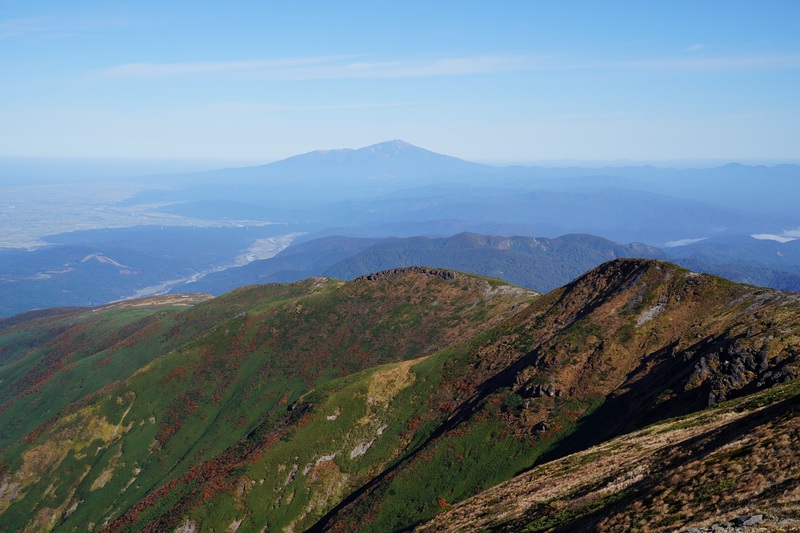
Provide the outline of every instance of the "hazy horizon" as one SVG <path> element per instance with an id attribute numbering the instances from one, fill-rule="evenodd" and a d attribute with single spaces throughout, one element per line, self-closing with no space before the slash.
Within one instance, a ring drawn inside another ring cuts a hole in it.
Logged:
<path id="1" fill-rule="evenodd" d="M 144 177 L 166 174 L 176 174 L 200 172 L 229 168 L 240 168 L 270 164 L 281 160 L 195 158 L 196 159 L 99 157 L 18 157 L 0 156 L 0 181 L 33 179 L 38 180 L 58 179 L 56 180 Z M 711 168 L 734 163 L 751 166 L 775 166 L 783 164 L 800 164 L 800 160 L 745 160 L 701 158 L 666 160 L 580 160 L 574 159 L 521 161 L 466 159 L 471 162 L 500 167 L 519 166 L 549 168 L 566 168 L 570 167 L 592 169 L 649 166 L 660 168 L 686 169 L 691 168 Z M 340 149 L 357 149 L 363 147 L 341 147 Z M 289 154 L 288 158 L 303 154 Z"/>

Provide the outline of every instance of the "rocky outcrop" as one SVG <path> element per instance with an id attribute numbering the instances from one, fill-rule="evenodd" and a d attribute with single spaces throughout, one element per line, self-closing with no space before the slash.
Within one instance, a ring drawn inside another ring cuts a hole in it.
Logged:
<path id="1" fill-rule="evenodd" d="M 432 276 L 436 276 L 446 280 L 451 280 L 457 277 L 455 272 L 448 270 L 417 266 L 410 267 L 391 269 L 356 277 L 352 281 L 356 282 L 365 281 L 378 281 L 387 279 L 396 276 L 411 273 L 417 273 Z"/>
<path id="2" fill-rule="evenodd" d="M 376 506 L 416 505 L 420 509 L 444 494 L 440 509 L 456 502 L 464 493 L 448 494 L 448 488 L 440 488 L 437 496 L 420 489 L 413 494 L 405 493 L 402 502 L 392 497 L 403 485 L 424 477 L 440 479 L 456 474 L 476 485 L 482 481 L 469 478 L 471 472 L 460 469 L 465 457 L 481 472 L 520 471 L 514 462 L 528 451 L 483 457 L 470 443 L 492 442 L 490 449 L 512 448 L 520 443 L 546 450 L 540 457 L 532 451 L 528 465 L 549 464 L 570 454 L 673 417 L 682 416 L 767 388 L 795 372 L 800 340 L 793 332 L 800 331 L 800 302 L 792 295 L 735 284 L 714 276 L 700 275 L 660 261 L 621 259 L 603 265 L 527 306 L 489 337 L 447 357 L 452 369 L 429 402 L 443 413 L 444 421 L 422 447 L 387 474 L 364 488 L 318 523 L 319 530 L 342 530 L 364 524 Z M 390 530 L 400 525 L 378 515 L 371 530 Z M 479 436 L 481 425 L 490 419 L 499 425 L 494 432 Z M 638 471 L 632 466 L 620 472 L 622 486 L 634 482 L 624 476 Z M 430 465 L 447 463 L 447 472 Z M 705 498 L 704 489 L 697 488 L 697 499 Z"/>
<path id="3" fill-rule="evenodd" d="M 769 338 L 745 339 L 755 346 L 747 347 L 741 339 L 712 342 L 710 347 L 694 366 L 693 371 L 686 383 L 687 390 L 704 385 L 708 392 L 706 405 L 711 406 L 727 399 L 734 393 L 745 390 L 755 390 L 796 379 L 800 370 L 798 363 L 798 355 L 793 351 L 777 354 L 770 365 L 770 356 L 767 346 Z"/>

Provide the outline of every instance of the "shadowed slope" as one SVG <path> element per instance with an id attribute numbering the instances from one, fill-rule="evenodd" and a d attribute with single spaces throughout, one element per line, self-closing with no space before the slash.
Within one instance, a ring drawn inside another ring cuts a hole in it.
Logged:
<path id="1" fill-rule="evenodd" d="M 710 276 L 701 276 L 665 263 L 637 260 L 619 260 L 604 264 L 565 287 L 543 297 L 488 334 L 450 352 L 439 368 L 439 383 L 420 419 L 428 428 L 424 438 L 390 470 L 349 497 L 317 524 L 316 529 L 345 530 L 350 527 L 376 531 L 403 530 L 460 500 L 535 464 L 671 416 L 695 411 L 727 398 L 736 397 L 796 377 L 799 348 L 795 333 L 800 327 L 800 303 L 796 296 L 738 285 Z M 434 365 L 434 358 L 419 365 Z"/>

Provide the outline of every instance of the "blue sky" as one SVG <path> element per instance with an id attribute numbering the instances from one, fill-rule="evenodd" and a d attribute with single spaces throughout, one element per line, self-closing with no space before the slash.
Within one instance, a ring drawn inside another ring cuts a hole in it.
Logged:
<path id="1" fill-rule="evenodd" d="M 428 149 L 476 161 L 617 160 L 658 161 L 688 158 L 784 161 L 800 159 L 800 1 L 545 2 L 529 1 L 354 2 L 82 1 L 0 0 L 0 156 L 167 158 L 265 162 L 316 149 L 358 147 L 398 138 Z"/>

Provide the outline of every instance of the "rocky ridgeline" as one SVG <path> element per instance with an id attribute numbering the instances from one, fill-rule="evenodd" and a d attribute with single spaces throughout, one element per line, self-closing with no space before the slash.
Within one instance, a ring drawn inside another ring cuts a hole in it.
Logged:
<path id="1" fill-rule="evenodd" d="M 365 281 L 378 281 L 387 279 L 392 277 L 409 273 L 417 273 L 430 276 L 435 276 L 447 280 L 452 280 L 456 278 L 455 272 L 447 270 L 426 267 L 413 266 L 409 267 L 392 269 L 357 277 L 352 280 L 356 282 Z"/>
<path id="2" fill-rule="evenodd" d="M 0 502 L 0 531 L 78 530 L 90 523 L 108 525 L 108 531 L 242 530 L 399 531 L 419 526 L 426 531 L 546 531 L 757 531 L 794 530 L 800 491 L 800 382 L 800 300 L 794 295 L 736 284 L 657 261 L 618 258 L 543 296 L 444 268 L 412 267 L 387 270 L 343 282 L 315 278 L 294 284 L 253 286 L 189 308 L 181 297 L 169 304 L 56 315 L 19 323 L 0 336 L 0 356 L 17 357 L 11 365 L 0 365 L 1 441 Z"/>

